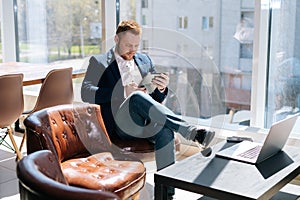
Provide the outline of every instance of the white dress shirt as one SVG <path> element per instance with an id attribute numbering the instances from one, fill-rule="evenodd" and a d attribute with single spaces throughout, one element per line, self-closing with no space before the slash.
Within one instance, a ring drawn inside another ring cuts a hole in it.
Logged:
<path id="1" fill-rule="evenodd" d="M 135 83 L 138 85 L 142 81 L 142 77 L 140 71 L 137 66 L 133 59 L 129 60 L 124 60 L 115 50 L 115 56 L 121 76 L 122 84 L 124 87 L 134 82 Z M 124 88 L 124 96 L 126 99 L 126 92 Z"/>

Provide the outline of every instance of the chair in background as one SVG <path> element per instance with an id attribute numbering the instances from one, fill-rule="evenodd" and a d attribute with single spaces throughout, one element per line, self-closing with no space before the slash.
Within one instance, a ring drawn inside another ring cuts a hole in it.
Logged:
<path id="1" fill-rule="evenodd" d="M 79 187 L 112 192 L 117 195 L 122 199 L 126 199 L 130 198 L 134 200 L 139 198 L 139 192 L 145 184 L 146 170 L 142 162 L 138 159 L 112 144 L 106 130 L 102 117 L 100 105 L 82 103 L 84 104 L 70 104 L 54 106 L 37 111 L 29 115 L 24 121 L 27 137 L 27 154 L 29 155 L 34 152 L 42 150 L 50 150 L 57 159 L 62 169 L 63 174 L 70 185 Z"/>
<path id="2" fill-rule="evenodd" d="M 223 73 L 224 77 L 228 77 L 228 86 L 224 88 L 224 93 L 225 91 L 224 98 L 225 96 L 224 102 L 227 108 L 229 113 L 230 119 L 229 123 L 233 123 L 233 118 L 236 112 L 236 111 L 243 110 L 250 110 L 251 90 L 249 89 L 244 89 L 243 86 L 243 79 L 245 79 L 245 74 L 241 73 Z M 237 86 L 235 86 L 235 81 L 239 82 L 238 83 Z"/>
<path id="3" fill-rule="evenodd" d="M 28 155 L 18 162 L 17 167 L 17 175 L 19 180 L 20 200 L 34 200 L 38 199 L 49 200 L 57 199 L 72 200 L 116 200 L 120 198 L 118 196 L 110 192 L 101 191 L 71 186 L 68 184 L 63 174 L 59 163 L 55 155 L 51 151 L 47 150 L 41 150 Z"/>
<path id="4" fill-rule="evenodd" d="M 68 104 L 72 103 L 74 95 L 72 79 L 72 68 L 70 67 L 71 68 L 57 69 L 51 70 L 47 75 L 44 80 L 40 89 L 40 91 L 37 100 L 33 109 L 29 111 L 25 111 L 21 114 L 25 115 L 28 115 L 41 109 L 57 105 Z M 20 150 L 22 149 L 24 142 L 26 138 L 26 132 L 23 136 L 22 141 L 20 146 Z"/>
<path id="5" fill-rule="evenodd" d="M 16 152 L 17 160 L 21 159 L 22 157 L 21 151 L 18 147 L 15 141 L 13 134 L 13 129 L 11 125 L 20 117 L 22 113 L 24 108 L 23 89 L 23 74 L 12 74 L 8 75 L 4 75 L 0 76 L 0 128 L 5 129 L 5 133 L 0 140 L 0 144 L 5 143 L 7 147 L 11 147 L 5 140 L 5 136 L 9 135 L 11 142 L 13 146 L 13 150 Z"/>

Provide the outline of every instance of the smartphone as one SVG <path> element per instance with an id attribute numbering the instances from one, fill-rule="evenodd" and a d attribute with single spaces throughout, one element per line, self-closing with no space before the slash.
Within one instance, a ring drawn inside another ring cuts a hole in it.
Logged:
<path id="1" fill-rule="evenodd" d="M 165 75 L 169 74 L 165 72 L 159 72 L 161 73 L 156 72 L 155 73 L 151 73 L 152 76 L 153 74 L 153 78 L 158 77 L 162 74 L 167 74 Z"/>
<path id="2" fill-rule="evenodd" d="M 251 141 L 253 141 L 252 138 L 248 137 L 244 137 L 234 136 L 231 136 L 227 137 L 227 142 L 241 142 L 245 140 L 253 142 Z"/>

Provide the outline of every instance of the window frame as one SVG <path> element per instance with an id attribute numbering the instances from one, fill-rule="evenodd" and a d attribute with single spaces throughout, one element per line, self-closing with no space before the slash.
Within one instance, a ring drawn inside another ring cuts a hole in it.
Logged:
<path id="1" fill-rule="evenodd" d="M 269 41 L 270 29 L 269 25 L 270 13 L 269 1 L 265 0 L 255 0 L 254 26 L 253 51 L 253 60 L 252 75 L 251 98 L 251 107 L 250 126 L 257 127 L 265 127 L 266 116 L 265 112 L 266 108 L 266 92 L 267 72 L 267 68 L 269 49 Z M 258 95 L 262 93 L 264 95 Z"/>

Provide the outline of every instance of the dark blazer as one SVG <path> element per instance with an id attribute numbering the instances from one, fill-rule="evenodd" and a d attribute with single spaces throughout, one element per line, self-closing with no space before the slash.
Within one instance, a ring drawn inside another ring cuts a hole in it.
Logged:
<path id="1" fill-rule="evenodd" d="M 81 89 L 81 97 L 84 102 L 93 103 L 97 104 L 101 106 L 101 111 L 104 122 L 108 132 L 111 137 L 114 137 L 115 123 L 113 115 L 114 116 L 122 103 L 125 100 L 124 95 L 124 87 L 122 86 L 122 82 L 121 77 L 115 57 L 113 47 L 107 53 L 91 57 L 89 61 L 89 65 L 87 69 L 86 75 L 83 81 Z M 134 57 L 134 60 L 138 67 L 142 76 L 145 77 L 149 72 L 154 73 L 155 69 L 150 58 L 146 54 L 136 53 Z M 166 97 L 168 91 L 167 89 L 162 93 L 157 89 L 150 95 L 156 101 L 161 103 Z"/>

